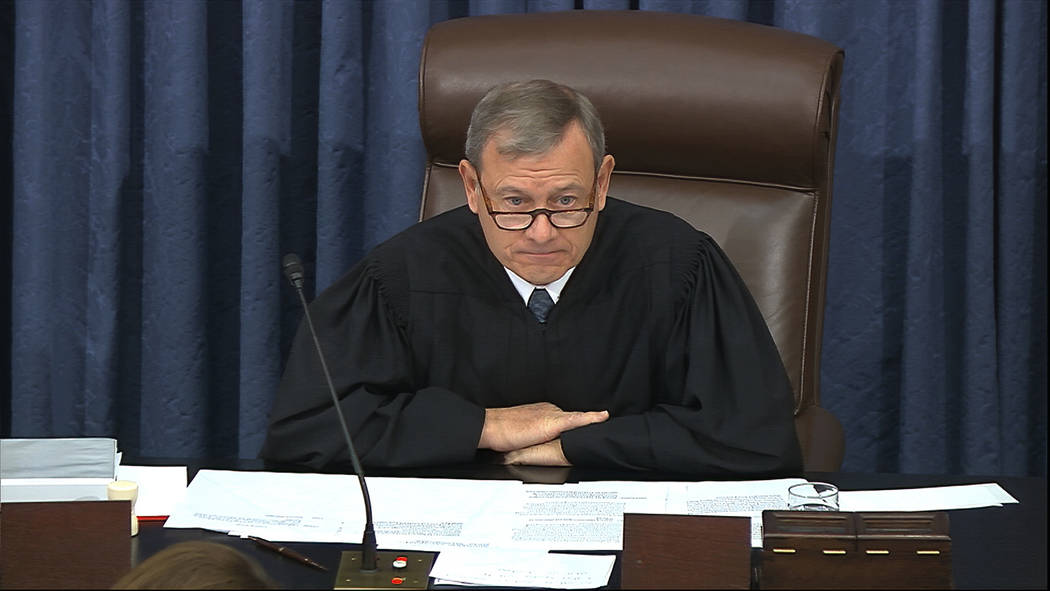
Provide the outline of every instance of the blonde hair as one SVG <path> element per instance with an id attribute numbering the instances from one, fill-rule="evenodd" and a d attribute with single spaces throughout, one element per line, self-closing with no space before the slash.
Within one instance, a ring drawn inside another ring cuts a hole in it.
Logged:
<path id="1" fill-rule="evenodd" d="M 277 585 L 257 562 L 232 547 L 217 542 L 189 541 L 172 545 L 139 564 L 115 583 L 111 589 L 276 589 Z"/>

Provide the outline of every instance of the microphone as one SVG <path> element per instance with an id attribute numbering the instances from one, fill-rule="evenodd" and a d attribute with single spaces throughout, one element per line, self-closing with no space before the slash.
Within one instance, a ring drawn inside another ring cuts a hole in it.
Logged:
<path id="1" fill-rule="evenodd" d="M 292 252 L 282 257 L 282 272 L 297 292 L 321 366 L 360 487 L 365 511 L 365 522 L 360 552 L 342 552 L 335 588 L 372 589 L 426 589 L 429 582 L 429 572 L 434 559 L 434 552 L 378 552 L 369 493 L 361 464 L 346 423 L 309 310 L 303 290 L 305 272 L 299 257 Z"/>
<path id="2" fill-rule="evenodd" d="M 302 295 L 302 291 L 305 273 L 299 257 L 293 253 L 288 253 L 282 259 L 282 270 L 285 276 L 296 290 Z M 302 299 L 305 303 L 305 298 Z"/>

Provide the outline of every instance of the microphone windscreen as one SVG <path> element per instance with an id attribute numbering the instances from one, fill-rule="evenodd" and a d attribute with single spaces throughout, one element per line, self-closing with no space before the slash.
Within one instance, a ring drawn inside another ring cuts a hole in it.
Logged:
<path id="1" fill-rule="evenodd" d="M 301 262 L 298 256 L 293 253 L 288 253 L 282 259 L 282 269 L 285 276 L 292 285 L 298 288 L 302 287 L 304 276 L 304 270 Z"/>

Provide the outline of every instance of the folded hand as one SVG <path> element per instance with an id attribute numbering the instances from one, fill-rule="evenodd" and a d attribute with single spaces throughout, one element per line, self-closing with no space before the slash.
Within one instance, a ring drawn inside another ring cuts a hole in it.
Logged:
<path id="1" fill-rule="evenodd" d="M 504 454 L 503 459 L 504 464 L 517 465 L 558 466 L 567 466 L 571 465 L 564 455 L 559 438 L 551 441 L 517 450 L 510 451 Z"/>
<path id="2" fill-rule="evenodd" d="M 510 407 L 485 409 L 485 420 L 478 446 L 479 449 L 490 449 L 501 452 L 514 451 L 549 442 L 559 437 L 561 433 L 579 427 L 607 420 L 609 416 L 608 411 L 574 412 L 567 412 L 548 402 L 541 402 Z M 560 442 L 557 447 L 561 454 Z"/>

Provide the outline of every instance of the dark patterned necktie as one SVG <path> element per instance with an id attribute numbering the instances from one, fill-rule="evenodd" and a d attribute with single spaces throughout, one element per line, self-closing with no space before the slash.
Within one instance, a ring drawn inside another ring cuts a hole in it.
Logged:
<path id="1" fill-rule="evenodd" d="M 536 288 L 530 297 L 527 306 L 540 323 L 545 323 L 550 311 L 555 304 L 551 297 L 545 289 L 541 288 Z"/>

